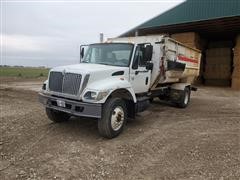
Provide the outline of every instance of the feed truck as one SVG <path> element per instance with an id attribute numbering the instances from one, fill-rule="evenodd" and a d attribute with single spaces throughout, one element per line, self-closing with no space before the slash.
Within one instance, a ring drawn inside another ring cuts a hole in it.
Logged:
<path id="1" fill-rule="evenodd" d="M 106 42 L 87 45 L 87 47 L 81 45 L 80 52 L 81 59 L 79 64 L 56 67 L 51 69 L 47 80 L 45 81 L 39 94 L 39 101 L 45 106 L 47 115 L 49 119 L 55 122 L 67 121 L 72 116 L 98 118 L 98 130 L 100 135 L 107 138 L 113 138 L 119 135 L 123 130 L 126 123 L 127 119 L 133 119 L 137 113 L 141 112 L 147 109 L 151 101 L 156 97 L 162 100 L 170 101 L 178 107 L 183 108 L 187 107 L 190 101 L 190 95 L 192 90 L 197 90 L 192 85 L 193 80 L 199 75 L 201 53 L 199 50 L 189 47 L 166 36 L 143 36 L 108 39 Z"/>

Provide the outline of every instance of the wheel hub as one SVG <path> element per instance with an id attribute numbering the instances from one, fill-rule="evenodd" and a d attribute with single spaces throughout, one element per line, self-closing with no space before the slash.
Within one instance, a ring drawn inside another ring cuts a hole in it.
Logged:
<path id="1" fill-rule="evenodd" d="M 119 130 L 122 126 L 124 121 L 124 112 L 122 107 L 119 106 L 115 108 L 112 113 L 111 120 L 111 125 L 113 130 L 115 131 Z"/>
<path id="2" fill-rule="evenodd" d="M 185 93 L 184 102 L 184 104 L 187 104 L 189 100 L 189 96 L 188 93 Z"/>

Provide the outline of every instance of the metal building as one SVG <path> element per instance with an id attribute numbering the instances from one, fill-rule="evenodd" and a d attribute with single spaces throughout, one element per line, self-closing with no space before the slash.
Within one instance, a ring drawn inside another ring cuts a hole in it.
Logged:
<path id="1" fill-rule="evenodd" d="M 228 86 L 232 86 L 233 89 L 240 89 L 240 0 L 187 0 L 181 4 L 151 19 L 119 36 L 124 37 L 139 35 L 138 36 L 158 34 L 167 34 L 173 38 L 192 47 L 202 50 L 202 55 L 201 74 L 198 82 L 209 85 Z"/>

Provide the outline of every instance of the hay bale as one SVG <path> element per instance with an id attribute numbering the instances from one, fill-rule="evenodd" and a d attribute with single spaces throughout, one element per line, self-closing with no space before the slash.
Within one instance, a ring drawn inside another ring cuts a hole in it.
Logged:
<path id="1" fill-rule="evenodd" d="M 233 61 L 233 65 L 236 66 L 240 65 L 240 54 L 238 55 L 239 54 L 234 54 Z"/>
<path id="2" fill-rule="evenodd" d="M 232 60 L 230 56 L 223 56 L 217 57 L 213 57 L 209 56 L 211 57 L 206 57 L 206 65 L 220 64 L 227 65 L 231 66 L 232 62 Z"/>
<path id="3" fill-rule="evenodd" d="M 231 41 L 212 41 L 208 43 L 208 48 L 221 48 L 225 47 L 228 48 L 226 47 L 230 48 L 233 47 L 233 42 Z"/>
<path id="4" fill-rule="evenodd" d="M 231 58 L 231 54 L 232 52 L 231 48 L 215 48 L 211 49 L 207 49 L 206 52 L 206 58 L 211 57 L 227 57 Z"/>
<path id="5" fill-rule="evenodd" d="M 239 45 L 240 47 L 240 34 L 238 34 L 236 38 L 236 45 Z"/>
<path id="6" fill-rule="evenodd" d="M 200 38 L 198 34 L 194 32 L 185 32 L 187 33 L 182 33 L 172 34 L 171 37 L 172 38 L 186 45 L 197 49 L 201 49 L 201 47 Z"/>
<path id="7" fill-rule="evenodd" d="M 193 32 L 186 32 L 184 33 L 180 33 L 172 34 L 172 38 L 176 39 L 177 40 L 182 40 L 186 41 L 193 42 L 199 39 L 199 37 L 197 33 Z"/>
<path id="8" fill-rule="evenodd" d="M 236 90 L 240 90 L 240 78 L 232 78 L 232 87 L 231 85 L 232 89 Z"/>
<path id="9" fill-rule="evenodd" d="M 236 45 L 234 48 L 234 53 L 233 62 L 234 66 L 240 66 L 240 36 L 239 34 Z"/>
<path id="10" fill-rule="evenodd" d="M 230 86 L 231 84 L 231 83 L 230 79 L 222 80 L 224 79 L 205 79 L 205 83 L 206 85 L 217 86 Z"/>
<path id="11" fill-rule="evenodd" d="M 231 67 L 232 69 L 231 65 L 227 65 L 221 64 L 216 63 L 216 64 L 207 65 L 205 68 L 205 73 L 204 71 L 203 77 L 206 79 L 230 79 L 231 77 Z"/>
<path id="12" fill-rule="evenodd" d="M 239 46 L 235 46 L 233 51 L 234 53 L 234 55 L 240 55 L 240 44 Z"/>
<path id="13" fill-rule="evenodd" d="M 240 78 L 240 65 L 236 66 L 234 66 L 233 69 L 232 77 L 235 78 Z"/>

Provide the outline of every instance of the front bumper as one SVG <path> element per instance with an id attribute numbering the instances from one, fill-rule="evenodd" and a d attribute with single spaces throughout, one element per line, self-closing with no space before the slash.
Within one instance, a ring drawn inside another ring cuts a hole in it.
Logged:
<path id="1" fill-rule="evenodd" d="M 102 109 L 102 105 L 101 104 L 87 103 L 82 102 L 73 100 L 66 99 L 44 94 L 43 93 L 39 93 L 39 102 L 41 103 L 48 108 L 54 109 L 60 111 L 68 113 L 75 116 L 80 116 L 97 118 L 101 118 Z M 58 106 L 57 101 L 60 101 L 65 102 L 65 107 L 62 107 Z"/>

